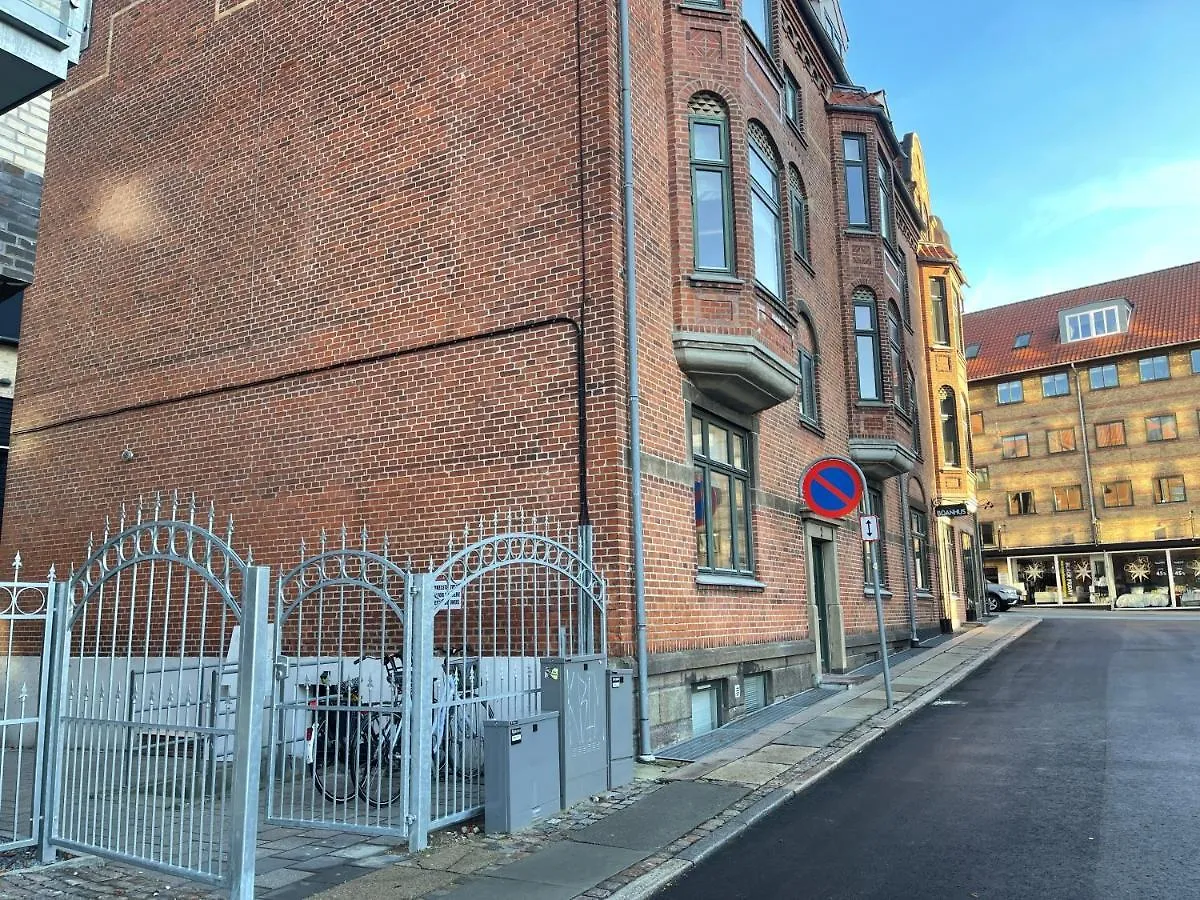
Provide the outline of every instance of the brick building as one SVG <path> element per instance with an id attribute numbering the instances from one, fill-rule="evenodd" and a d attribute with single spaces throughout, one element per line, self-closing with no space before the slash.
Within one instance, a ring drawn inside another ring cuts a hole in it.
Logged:
<path id="1" fill-rule="evenodd" d="M 911 528 L 916 533 L 923 530 L 935 544 L 939 562 L 943 625 L 948 631 L 958 628 L 971 612 L 977 612 L 983 583 L 977 533 L 975 476 L 972 466 L 972 437 L 967 426 L 967 367 L 963 337 L 963 314 L 962 288 L 966 280 L 942 220 L 933 214 L 921 142 L 915 133 L 904 138 L 914 198 L 926 224 L 917 247 L 923 331 L 928 351 L 923 359 L 929 392 L 922 407 L 931 410 L 932 440 L 930 450 L 936 465 L 934 512 L 942 511 L 933 525 L 914 509 Z"/>
<path id="2" fill-rule="evenodd" d="M 628 378 L 625 348 L 619 32 L 607 5 L 585 1 L 502 7 L 461 2 L 439 11 L 276 0 L 139 2 L 95 0 L 94 21 L 107 32 L 54 97 L 37 287 L 28 296 L 4 548 L 24 547 L 30 563 L 79 559 L 88 533 L 118 500 L 162 487 L 191 489 L 232 515 L 260 559 L 284 559 L 300 537 L 344 520 L 390 531 L 396 545 L 433 551 L 451 528 L 514 505 L 561 522 L 595 525 L 597 565 L 609 576 L 610 654 L 635 654 Z M 845 85 L 845 31 L 836 2 L 648 4 L 632 3 L 632 92 L 646 599 L 650 742 L 659 747 L 873 658 L 880 644 L 857 530 L 813 515 L 798 502 L 799 475 L 819 455 L 850 454 L 873 478 L 870 506 L 884 517 L 888 639 L 899 646 L 938 628 L 940 597 L 911 589 L 917 568 L 936 587 L 936 563 L 909 524 L 934 498 L 932 463 L 920 437 L 926 382 L 915 251 L 924 222 L 906 182 L 907 163 L 881 95 Z"/>
<path id="3" fill-rule="evenodd" d="M 1200 544 L 1197 540 L 1195 503 L 1200 467 L 1200 262 L 973 313 L 965 316 L 976 471 L 982 510 L 980 514 L 986 569 L 1000 580 L 1024 586 L 1028 600 L 1043 603 L 1097 603 L 1119 607 L 1200 606 Z"/>

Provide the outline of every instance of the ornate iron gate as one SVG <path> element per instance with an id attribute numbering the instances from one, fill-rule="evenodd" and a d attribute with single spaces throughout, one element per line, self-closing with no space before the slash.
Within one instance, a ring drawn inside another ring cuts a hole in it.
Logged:
<path id="1" fill-rule="evenodd" d="M 123 514 L 113 535 L 106 524 L 104 538 L 59 592 L 54 658 L 56 683 L 50 717 L 56 766 L 47 784 L 47 845 L 104 856 L 230 888 L 232 897 L 252 897 L 263 686 L 260 678 L 269 570 L 244 562 L 232 548 L 232 521 L 219 538 L 213 509 L 199 514 L 194 501 L 181 505 L 177 497 L 165 507 L 159 498 L 149 508 L 139 506 L 131 523 Z"/>
<path id="2" fill-rule="evenodd" d="M 427 574 L 414 579 L 414 746 L 432 748 L 432 753 L 414 753 L 415 832 L 409 846 L 424 848 L 428 831 L 474 817 L 482 811 L 484 801 L 483 722 L 489 719 L 515 719 L 541 711 L 540 658 L 606 653 L 606 584 L 590 565 L 590 528 L 580 528 L 575 549 L 561 530 L 552 537 L 547 520 L 508 520 L 502 528 L 499 518 L 480 523 L 476 535 L 464 534 L 463 548 Z"/>
<path id="3" fill-rule="evenodd" d="M 338 540 L 331 542 L 323 532 L 317 553 L 309 558 L 302 543 L 300 564 L 279 579 L 275 616 L 277 642 L 273 682 L 267 816 L 274 823 L 369 833 L 408 834 L 411 768 L 411 703 L 406 698 L 412 655 L 407 573 L 388 558 L 386 539 L 379 553 L 371 551 L 365 528 L 353 546 L 344 527 Z"/>
<path id="4" fill-rule="evenodd" d="M 1 659 L 3 666 L 3 706 L 0 710 L 0 851 L 35 845 L 39 839 L 42 812 L 45 724 L 50 668 L 51 631 L 55 590 L 53 568 L 46 583 L 21 582 L 20 578 L 21 560 L 19 554 L 14 561 L 13 581 L 0 584 L 0 621 L 5 644 Z"/>

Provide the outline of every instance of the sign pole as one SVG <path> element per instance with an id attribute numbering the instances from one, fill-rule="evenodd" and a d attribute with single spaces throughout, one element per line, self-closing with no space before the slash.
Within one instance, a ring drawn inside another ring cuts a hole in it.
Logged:
<path id="1" fill-rule="evenodd" d="M 874 597 L 881 644 L 880 650 L 883 672 L 887 708 L 892 708 L 894 703 L 888 649 L 885 628 L 881 586 L 881 577 L 879 541 L 871 541 L 872 558 L 874 573 Z"/>

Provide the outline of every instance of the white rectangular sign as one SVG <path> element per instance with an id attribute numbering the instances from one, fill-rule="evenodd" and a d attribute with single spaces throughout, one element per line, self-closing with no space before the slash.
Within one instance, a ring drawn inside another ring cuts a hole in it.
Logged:
<path id="1" fill-rule="evenodd" d="M 861 537 L 864 542 L 876 542 L 879 538 L 879 520 L 877 516 L 873 515 L 865 515 L 860 518 L 860 525 Z"/>

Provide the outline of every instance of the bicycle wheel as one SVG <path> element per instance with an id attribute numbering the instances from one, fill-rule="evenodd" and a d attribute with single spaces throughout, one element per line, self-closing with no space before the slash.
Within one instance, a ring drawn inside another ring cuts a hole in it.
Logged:
<path id="1" fill-rule="evenodd" d="M 373 716 L 364 729 L 362 751 L 356 755 L 357 789 L 360 797 L 372 806 L 381 807 L 390 805 L 400 798 L 405 788 L 402 768 L 400 719 L 390 714 L 380 714 Z"/>
<path id="2" fill-rule="evenodd" d="M 357 755 L 347 752 L 349 744 L 357 742 L 357 736 L 346 736 L 339 740 L 329 732 L 324 722 L 317 722 L 314 726 L 314 742 L 317 749 L 313 763 L 312 776 L 315 787 L 330 801 L 339 803 L 348 801 L 357 792 L 357 780 L 352 758 Z"/>

